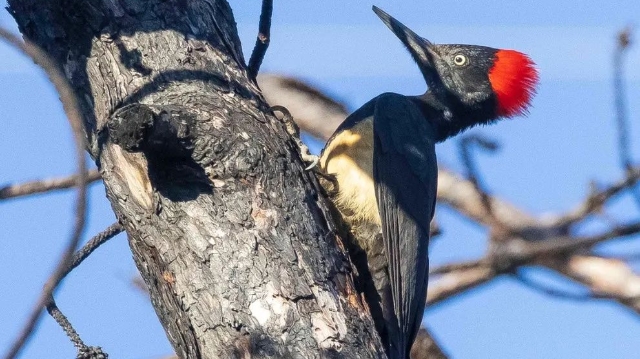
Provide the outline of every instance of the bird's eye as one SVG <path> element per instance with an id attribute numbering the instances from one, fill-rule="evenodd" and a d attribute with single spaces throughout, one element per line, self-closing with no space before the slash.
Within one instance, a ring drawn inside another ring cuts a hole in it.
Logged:
<path id="1" fill-rule="evenodd" d="M 463 66 L 467 64 L 468 62 L 468 61 L 467 57 L 461 54 L 458 54 L 454 56 L 453 61 L 455 65 L 459 66 Z"/>

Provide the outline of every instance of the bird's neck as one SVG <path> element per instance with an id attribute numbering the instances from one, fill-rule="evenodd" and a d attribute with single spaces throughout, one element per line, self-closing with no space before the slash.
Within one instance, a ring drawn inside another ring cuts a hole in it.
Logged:
<path id="1" fill-rule="evenodd" d="M 437 94 L 429 89 L 425 94 L 413 97 L 414 100 L 418 105 L 426 119 L 433 125 L 436 131 L 436 140 L 440 142 L 459 133 L 464 130 L 477 125 L 492 123 L 498 119 L 493 109 L 494 105 L 490 100 L 472 107 L 463 104 L 452 96 L 444 94 Z"/>

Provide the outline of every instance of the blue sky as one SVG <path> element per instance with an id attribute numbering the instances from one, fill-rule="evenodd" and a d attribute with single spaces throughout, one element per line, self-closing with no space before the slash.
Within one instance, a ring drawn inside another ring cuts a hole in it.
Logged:
<path id="1" fill-rule="evenodd" d="M 495 139 L 503 145 L 498 155 L 478 155 L 484 178 L 492 192 L 537 215 L 553 214 L 573 207 L 587 193 L 589 180 L 607 183 L 620 177 L 616 154 L 612 94 L 612 53 L 616 32 L 624 26 L 640 23 L 640 4 L 635 0 L 615 1 L 481 1 L 439 0 L 424 2 L 381 1 L 374 3 L 435 43 L 469 43 L 517 49 L 527 53 L 539 64 L 541 82 L 529 116 L 474 130 Z M 624 308 L 608 301 L 577 303 L 548 298 L 505 278 L 429 310 L 424 318 L 446 350 L 455 358 L 636 358 L 640 343 L 640 320 Z M 371 2 L 329 0 L 319 1 L 275 1 L 271 46 L 262 69 L 299 76 L 328 91 L 354 109 L 385 90 L 413 95 L 425 90 L 416 66 L 398 41 L 371 11 Z M 65 281 L 56 299 L 88 344 L 102 346 L 114 358 L 152 359 L 172 351 L 148 301 L 129 284 L 136 271 L 123 234 L 101 248 Z M 0 184 L 71 173 L 73 169 L 71 135 L 55 93 L 37 68 L 5 45 L 0 45 Z M 28 312 L 70 232 L 73 192 L 0 202 L 0 287 L 4 289 L 0 302 L 0 350 L 4 351 Z M 485 230 L 440 206 L 437 215 L 445 232 L 432 248 L 432 264 L 474 258 L 483 254 L 486 235 Z M 46 316 L 23 358 L 70 358 L 75 351 L 54 322 Z M 640 129 L 640 47 L 636 46 L 627 55 L 627 87 L 633 140 Z M 260 1 L 235 0 L 231 2 L 247 57 L 254 43 L 260 7 Z M 100 185 L 91 187 L 88 238 L 115 221 Z M 440 163 L 455 169 L 461 169 L 453 140 L 438 147 Z M 638 211 L 629 200 L 620 200 L 610 211 L 619 218 L 637 218 Z M 604 246 L 601 250 L 616 252 L 640 251 L 637 241 Z M 535 271 L 534 275 L 558 285 L 574 287 L 550 273 Z M 16 29 L 13 20 L 3 11 L 0 24 Z M 640 155 L 639 144 L 634 144 L 634 154 Z"/>

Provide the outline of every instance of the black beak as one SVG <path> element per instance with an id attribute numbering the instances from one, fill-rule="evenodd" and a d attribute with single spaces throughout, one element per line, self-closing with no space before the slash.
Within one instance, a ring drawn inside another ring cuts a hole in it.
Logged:
<path id="1" fill-rule="evenodd" d="M 438 59 L 439 55 L 434 50 L 434 45 L 429 41 L 421 37 L 397 20 L 376 6 L 373 6 L 373 10 L 389 28 L 402 42 L 407 48 L 423 70 L 434 69 L 434 61 Z"/>

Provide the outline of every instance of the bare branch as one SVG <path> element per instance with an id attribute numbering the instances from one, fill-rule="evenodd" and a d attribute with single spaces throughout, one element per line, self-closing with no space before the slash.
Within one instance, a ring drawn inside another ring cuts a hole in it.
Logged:
<path id="1" fill-rule="evenodd" d="M 540 241 L 528 242 L 519 255 L 526 260 L 530 260 L 536 257 L 547 255 L 567 254 L 582 249 L 587 249 L 597 244 L 609 240 L 614 239 L 635 238 L 633 236 L 640 233 L 640 222 L 636 222 L 619 226 L 598 235 L 579 237 L 568 237 L 570 236 L 552 238 Z"/>
<path id="2" fill-rule="evenodd" d="M 469 268 L 450 272 L 436 278 L 430 279 L 429 288 L 427 295 L 427 310 L 431 308 L 436 304 L 450 297 L 461 293 L 469 289 L 476 287 L 489 281 L 498 275 L 499 273 L 493 270 L 492 265 L 484 262 L 477 262 L 476 266 L 469 266 Z"/>
<path id="3" fill-rule="evenodd" d="M 499 149 L 499 145 L 494 141 L 476 134 L 471 134 L 463 137 L 459 142 L 459 146 L 461 159 L 466 171 L 466 176 L 474 186 L 476 190 L 480 195 L 482 203 L 488 215 L 493 216 L 493 212 L 490 199 L 488 192 L 484 187 L 482 183 L 479 171 L 477 167 L 476 162 L 472 154 L 472 146 L 476 145 L 480 148 L 487 151 L 494 152 Z"/>
<path id="4" fill-rule="evenodd" d="M 261 14 L 259 22 L 259 31 L 253 51 L 249 61 L 248 72 L 250 79 L 255 80 L 262 62 L 266 53 L 270 40 L 270 34 L 271 20 L 273 8 L 273 0 L 263 0 Z"/>
<path id="5" fill-rule="evenodd" d="M 4 200 L 36 194 L 58 190 L 71 188 L 77 185 L 78 179 L 78 175 L 71 175 L 71 176 L 60 178 L 56 178 L 34 181 L 0 187 L 0 200 Z M 90 170 L 87 174 L 87 184 L 92 183 L 101 179 L 100 171 L 96 170 Z"/>
<path id="6" fill-rule="evenodd" d="M 465 262 L 459 263 L 455 263 L 447 264 L 431 269 L 429 273 L 431 275 L 446 274 L 452 272 L 464 270 L 473 269 L 486 264 L 486 259 L 482 259 L 480 260 L 476 260 Z"/>
<path id="7" fill-rule="evenodd" d="M 566 258 L 565 254 L 570 254 L 580 249 L 585 249 L 603 241 L 622 238 L 637 234 L 640 230 L 640 221 L 615 228 L 599 235 L 583 237 L 556 237 L 541 241 L 524 241 L 516 239 L 503 243 L 486 257 L 479 260 L 444 265 L 430 270 L 430 275 L 437 275 L 431 279 L 434 284 L 430 286 L 427 298 L 428 304 L 434 304 L 455 295 L 460 294 L 502 274 L 509 273 L 514 269 L 527 264 L 538 264 L 547 265 L 550 261 L 555 264 L 557 260 L 552 260 L 548 258 Z M 617 299 L 621 296 L 612 293 L 608 296 L 593 294 L 591 298 L 612 298 Z M 589 284 L 580 280 L 584 284 Z"/>
<path id="8" fill-rule="evenodd" d="M 48 312 L 61 327 L 78 350 L 79 354 L 78 357 L 87 358 L 106 358 L 107 356 L 100 347 L 89 347 L 84 343 L 65 315 L 59 309 L 52 295 L 48 299 L 46 306 Z M 107 241 L 123 231 L 124 229 L 120 223 L 116 222 L 94 237 L 78 251 L 74 255 L 69 265 L 62 276 L 63 278 L 79 265 L 96 249 Z"/>
<path id="9" fill-rule="evenodd" d="M 630 142 L 628 137 L 629 129 L 626 103 L 625 102 L 625 91 L 623 82 L 624 62 L 624 55 L 631 43 L 631 30 L 628 26 L 618 34 L 618 39 L 616 49 L 614 52 L 614 88 L 616 115 L 616 121 L 618 132 L 618 147 L 621 164 L 624 169 L 629 169 L 631 166 Z"/>
<path id="10" fill-rule="evenodd" d="M 84 343 L 67 318 L 59 309 L 53 298 L 50 298 L 50 300 L 46 307 L 49 313 L 63 329 L 78 351 L 77 358 L 88 359 L 107 359 L 109 355 L 102 351 L 101 347 L 88 346 Z"/>
<path id="11" fill-rule="evenodd" d="M 84 343 L 67 318 L 59 309 L 53 298 L 50 298 L 50 300 L 46 307 L 49 313 L 63 329 L 74 345 L 77 348 L 78 352 L 77 358 L 96 359 L 104 359 L 108 358 L 108 355 L 102 351 L 101 347 L 92 347 L 88 346 Z"/>
<path id="12" fill-rule="evenodd" d="M 411 349 L 410 356 L 411 359 L 446 359 L 448 356 L 441 348 L 427 329 L 423 327 L 419 330 L 414 343 Z"/>
<path id="13" fill-rule="evenodd" d="M 559 258 L 546 261 L 545 265 L 572 279 L 585 285 L 594 293 L 600 296 L 613 299 L 632 310 L 637 314 L 640 314 L 640 276 L 634 272 L 625 262 L 619 260 L 585 255 L 574 255 L 566 260 Z"/>
<path id="14" fill-rule="evenodd" d="M 512 275 L 516 280 L 525 286 L 529 288 L 542 293 L 546 295 L 561 299 L 577 301 L 585 301 L 590 300 L 596 297 L 590 293 L 578 293 L 570 292 L 550 287 L 543 284 L 537 282 L 523 274 L 522 271 L 518 270 Z"/>
<path id="15" fill-rule="evenodd" d="M 540 223 L 536 219 L 515 206 L 494 196 L 490 197 L 492 211 L 494 216 L 488 215 L 482 201 L 482 196 L 471 182 L 463 178 L 451 171 L 440 166 L 438 177 L 438 187 L 437 198 L 439 202 L 447 205 L 474 221 L 488 226 L 492 226 L 497 224 L 494 217 L 500 218 L 500 222 L 509 228 L 519 232 L 527 229 L 540 227 Z"/>
<path id="16" fill-rule="evenodd" d="M 592 191 L 583 202 L 578 205 L 574 209 L 559 217 L 553 221 L 553 226 L 563 227 L 567 227 L 576 223 L 584 219 L 590 215 L 598 211 L 610 200 L 636 184 L 640 178 L 640 167 L 636 167 L 627 171 L 625 178 L 599 191 Z"/>
<path id="17" fill-rule="evenodd" d="M 100 246 L 112 238 L 124 231 L 123 226 L 118 222 L 111 225 L 101 232 L 92 238 L 79 250 L 75 252 L 63 276 L 64 277 L 78 266 L 92 253 Z"/>
<path id="18" fill-rule="evenodd" d="M 624 55 L 631 44 L 631 28 L 627 27 L 618 34 L 618 39 L 616 49 L 614 52 L 614 100 L 616 112 L 616 121 L 618 133 L 618 146 L 620 163 L 625 172 L 630 173 L 633 169 L 629 136 L 629 126 L 627 112 L 625 88 L 623 79 L 624 73 Z M 640 206 L 640 193 L 633 186 L 629 188 L 629 192 L 635 200 L 639 208 Z"/>
<path id="19" fill-rule="evenodd" d="M 0 37 L 29 57 L 45 71 L 57 91 L 62 102 L 65 112 L 73 130 L 74 139 L 76 147 L 76 157 L 78 170 L 77 175 L 78 196 L 76 201 L 75 218 L 72 234 L 56 267 L 45 284 L 44 288 L 24 326 L 6 354 L 5 359 L 14 359 L 22 349 L 38 323 L 43 309 L 61 280 L 71 258 L 80 240 L 85 225 L 86 207 L 86 198 L 88 174 L 84 156 L 84 140 L 82 116 L 75 94 L 58 65 L 41 49 L 28 41 L 24 42 L 4 28 L 0 28 Z"/>
<path id="20" fill-rule="evenodd" d="M 51 316 L 60 326 L 64 330 L 66 334 L 76 347 L 84 347 L 85 345 L 72 325 L 68 320 L 68 319 L 59 309 L 53 297 L 51 297 L 46 307 L 48 312 Z"/>

